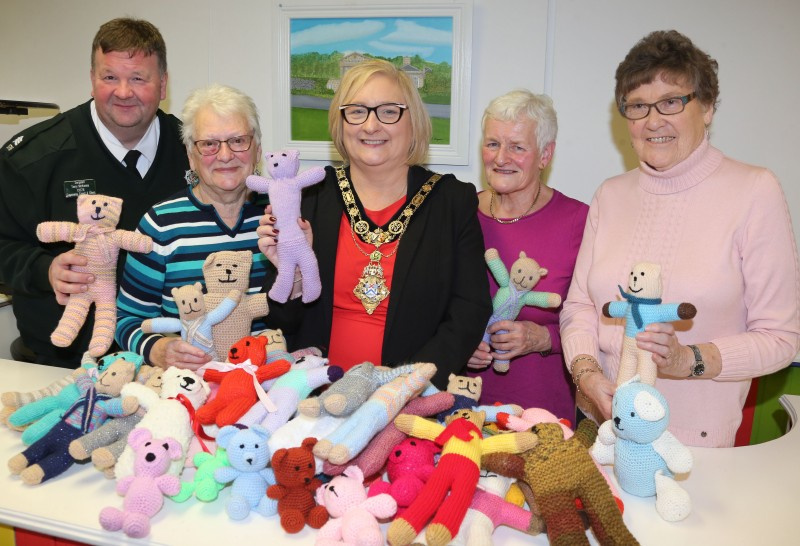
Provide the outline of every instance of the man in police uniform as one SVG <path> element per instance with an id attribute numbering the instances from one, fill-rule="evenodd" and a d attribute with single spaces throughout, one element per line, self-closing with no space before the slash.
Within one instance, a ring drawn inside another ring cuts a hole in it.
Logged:
<path id="1" fill-rule="evenodd" d="M 176 192 L 186 184 L 184 177 L 188 164 L 186 151 L 180 140 L 180 120 L 159 110 L 160 101 L 165 98 L 168 78 L 165 43 L 158 29 L 147 21 L 120 17 L 101 26 L 92 44 L 91 71 L 92 100 L 36 125 L 15 136 L 0 149 L 0 281 L 10 287 L 13 293 L 13 308 L 21 338 L 13 343 L 12 352 L 17 357 L 32 353 L 29 358 L 37 363 L 76 368 L 91 336 L 92 321 L 88 320 L 73 345 L 63 349 L 52 346 L 49 337 L 58 323 L 70 294 L 85 291 L 93 279 L 91 275 L 72 271 L 71 265 L 86 265 L 86 259 L 71 251 L 73 245 L 67 243 L 41 244 L 36 237 L 36 226 L 43 221 L 77 221 L 77 196 L 82 193 L 112 195 L 124 200 L 118 229 L 134 230 L 142 216 L 152 205 Z"/>

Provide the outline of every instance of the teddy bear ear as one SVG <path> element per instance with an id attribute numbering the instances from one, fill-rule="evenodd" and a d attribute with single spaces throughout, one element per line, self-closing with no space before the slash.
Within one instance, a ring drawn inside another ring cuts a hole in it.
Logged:
<path id="1" fill-rule="evenodd" d="M 306 437 L 302 442 L 302 447 L 305 448 L 310 449 L 314 447 L 318 441 L 316 437 Z"/>
<path id="2" fill-rule="evenodd" d="M 643 390 L 635 396 L 633 404 L 636 413 L 643 419 L 650 422 L 654 422 L 663 418 L 666 414 L 665 409 L 659 400 L 649 392 Z"/>
<path id="3" fill-rule="evenodd" d="M 172 438 L 166 438 L 164 441 L 164 445 L 167 450 L 170 456 L 171 460 L 179 460 L 183 456 L 183 452 L 181 444 Z"/>
<path id="4" fill-rule="evenodd" d="M 351 465 L 344 470 L 343 474 L 350 478 L 354 478 L 358 480 L 363 483 L 364 479 L 363 471 L 356 465 Z"/>
<path id="5" fill-rule="evenodd" d="M 216 437 L 216 442 L 220 447 L 226 448 L 228 443 L 233 435 L 237 433 L 239 430 L 238 428 L 232 425 L 228 425 L 220 429 Z"/>
<path id="6" fill-rule="evenodd" d="M 275 467 L 279 466 L 288 453 L 288 449 L 284 448 L 281 448 L 274 452 L 271 461 L 271 466 Z"/>
<path id="7" fill-rule="evenodd" d="M 150 430 L 146 428 L 142 427 L 138 427 L 129 433 L 128 438 L 128 442 L 134 449 L 138 449 L 142 445 L 143 445 L 152 438 Z"/>

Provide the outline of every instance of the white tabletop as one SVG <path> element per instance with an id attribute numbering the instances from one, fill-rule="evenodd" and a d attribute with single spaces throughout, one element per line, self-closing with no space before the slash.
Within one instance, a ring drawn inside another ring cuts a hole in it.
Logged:
<path id="1" fill-rule="evenodd" d="M 694 468 L 682 484 L 692 497 L 693 509 L 689 517 L 678 523 L 664 522 L 655 511 L 653 498 L 639 498 L 623 493 L 625 523 L 642 545 L 747 544 L 792 545 L 800 543 L 800 532 L 793 520 L 795 509 L 793 502 L 800 490 L 800 427 L 794 427 L 786 436 L 760 445 L 727 449 L 692 448 Z M 206 504 L 192 499 L 181 505 L 166 499 L 164 508 L 152 521 L 152 530 L 148 539 L 127 539 L 124 534 L 105 532 L 98 523 L 98 514 L 104 506 L 121 506 L 121 498 L 114 492 L 115 482 L 105 478 L 89 464 L 75 465 L 62 475 L 38 486 L 28 487 L 4 468 L 0 473 L 0 523 L 92 544 L 115 544 L 224 545 L 234 539 L 239 545 L 263 543 L 273 546 L 297 544 L 312 545 L 317 532 L 309 528 L 296 535 L 285 535 L 276 517 L 266 518 L 253 513 L 240 523 L 229 520 L 223 508 L 230 489 L 224 489 L 216 503 Z M 42 387 L 67 373 L 64 369 L 0 360 L 0 372 L 3 378 L 1 390 L 30 390 Z M 546 535 L 529 536 L 501 527 L 494 535 L 496 545 L 548 545 Z M 0 426 L 0 458 L 6 461 L 24 448 L 18 432 Z M 800 396 L 784 396 L 781 400 L 793 424 L 800 409 Z M 590 543 L 597 544 L 591 534 Z"/>

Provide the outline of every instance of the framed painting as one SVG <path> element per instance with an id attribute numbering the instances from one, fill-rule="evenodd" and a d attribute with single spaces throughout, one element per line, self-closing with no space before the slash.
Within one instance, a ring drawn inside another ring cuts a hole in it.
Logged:
<path id="1" fill-rule="evenodd" d="M 378 0 L 358 0 L 338 3 L 319 0 L 289 0 L 274 4 L 273 22 L 274 42 L 273 141 L 278 147 L 298 149 L 303 159 L 338 161 L 342 160 L 329 138 L 327 123 L 328 108 L 343 73 L 351 66 L 367 58 L 380 58 L 393 63 L 406 73 L 416 85 L 433 122 L 433 134 L 427 163 L 435 164 L 464 165 L 468 163 L 472 21 L 472 1 L 432 2 L 409 1 L 401 3 Z"/>

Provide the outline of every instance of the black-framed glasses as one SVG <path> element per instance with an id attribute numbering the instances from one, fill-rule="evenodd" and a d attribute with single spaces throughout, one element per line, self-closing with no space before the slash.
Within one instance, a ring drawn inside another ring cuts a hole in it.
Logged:
<path id="1" fill-rule="evenodd" d="M 359 125 L 365 123 L 368 118 L 370 113 L 374 112 L 377 118 L 381 123 L 388 124 L 394 124 L 400 121 L 404 112 L 407 108 L 405 104 L 389 103 L 384 103 L 374 107 L 370 107 L 359 104 L 346 104 L 339 107 L 341 113 L 344 119 L 348 124 L 355 125 Z"/>
<path id="2" fill-rule="evenodd" d="M 249 150 L 252 144 L 254 137 L 251 135 L 238 135 L 225 140 L 213 139 L 205 139 L 194 141 L 195 146 L 201 155 L 208 156 L 215 155 L 220 151 L 222 143 L 226 144 L 232 152 L 243 152 Z"/>
<path id="3" fill-rule="evenodd" d="M 695 92 L 682 96 L 678 96 L 665 99 L 652 103 L 623 103 L 619 109 L 620 113 L 626 118 L 630 120 L 637 120 L 645 118 L 649 115 L 651 108 L 655 107 L 658 112 L 663 115 L 674 115 L 683 112 L 687 103 L 697 97 Z"/>

